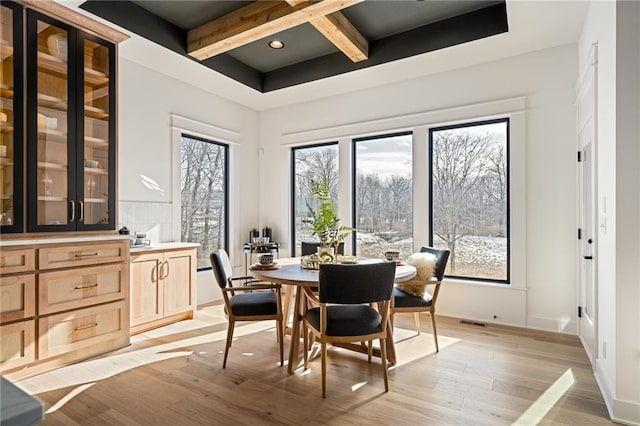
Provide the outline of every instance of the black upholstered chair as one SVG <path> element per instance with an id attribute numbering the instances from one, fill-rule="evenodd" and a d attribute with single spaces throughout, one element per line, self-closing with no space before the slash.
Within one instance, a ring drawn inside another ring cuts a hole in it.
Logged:
<path id="1" fill-rule="evenodd" d="M 214 275 L 221 289 L 225 305 L 225 313 L 228 318 L 228 329 L 223 364 L 225 369 L 229 350 L 232 343 L 235 321 L 275 320 L 280 354 L 280 364 L 283 365 L 283 333 L 282 310 L 280 292 L 281 285 L 252 280 L 252 277 L 232 277 L 232 266 L 225 250 L 219 249 L 209 255 Z M 233 287 L 233 281 L 243 281 L 243 286 Z"/>
<path id="2" fill-rule="evenodd" d="M 306 370 L 308 361 L 307 334 L 309 329 L 321 346 L 322 372 L 322 396 L 326 396 L 327 343 L 369 342 L 369 363 L 371 360 L 372 342 L 375 338 L 380 340 L 381 360 L 385 386 L 385 391 L 388 391 L 388 384 L 386 342 L 387 330 L 396 265 L 392 262 L 379 262 L 381 263 L 348 265 L 338 264 L 321 264 L 319 272 L 319 289 L 318 300 L 309 289 L 305 288 L 305 296 L 320 305 L 306 310 L 303 317 L 303 333 L 305 345 L 304 364 Z M 375 302 L 379 305 L 377 310 L 369 305 Z"/>
<path id="3" fill-rule="evenodd" d="M 319 242 L 309 242 L 301 241 L 301 256 L 309 255 L 317 253 L 317 249 L 322 244 Z M 338 254 L 344 255 L 344 242 L 340 242 L 338 248 Z"/>
<path id="4" fill-rule="evenodd" d="M 427 290 L 422 298 L 407 293 L 397 288 L 394 288 L 394 302 L 391 309 L 392 315 L 392 322 L 396 313 L 414 313 L 416 328 L 419 335 L 420 331 L 419 312 L 425 312 L 430 314 L 433 333 L 436 348 L 436 352 L 439 352 L 435 315 L 435 309 L 436 303 L 450 253 L 450 250 L 441 250 L 426 246 L 422 246 L 420 252 L 432 253 L 436 258 L 434 273 L 433 277 L 429 280 L 423 282 L 427 286 L 435 286 L 430 294 Z"/>

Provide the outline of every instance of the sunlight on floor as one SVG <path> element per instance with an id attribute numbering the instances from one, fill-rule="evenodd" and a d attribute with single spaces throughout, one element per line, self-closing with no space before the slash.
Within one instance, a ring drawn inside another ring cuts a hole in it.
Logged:
<path id="1" fill-rule="evenodd" d="M 518 418 L 514 423 L 514 425 L 537 425 L 554 406 L 558 401 L 573 385 L 575 381 L 572 371 L 568 369 Z"/>
<path id="2" fill-rule="evenodd" d="M 366 380 L 365 382 L 355 383 L 357 384 L 352 385 L 352 392 L 354 392 L 361 388 L 367 384 Z"/>
<path id="3" fill-rule="evenodd" d="M 54 412 L 61 408 L 69 401 L 87 389 L 93 386 L 96 382 L 91 382 L 93 383 L 88 383 L 80 386 L 74 389 L 47 410 L 45 414 L 49 414 Z"/>
<path id="4" fill-rule="evenodd" d="M 132 345 L 157 341 L 161 343 L 140 349 L 136 349 L 130 346 L 113 354 L 59 368 L 18 382 L 21 387 L 31 394 L 36 394 L 72 386 L 103 380 L 128 370 L 141 366 L 173 358 L 188 356 L 194 353 L 195 346 L 226 340 L 226 327 L 219 331 L 170 342 L 162 343 L 161 336 L 170 336 L 187 331 L 191 331 L 214 326 L 211 322 L 205 322 L 197 320 L 184 321 L 132 337 L 131 341 Z M 235 334 L 241 336 L 261 332 L 274 328 L 273 324 L 267 324 L 263 322 L 256 322 L 236 327 Z M 223 316 L 220 321 L 226 322 Z"/>

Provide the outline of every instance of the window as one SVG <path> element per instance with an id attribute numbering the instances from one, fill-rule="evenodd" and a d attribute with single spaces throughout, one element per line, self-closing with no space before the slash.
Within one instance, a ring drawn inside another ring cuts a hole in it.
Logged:
<path id="1" fill-rule="evenodd" d="M 354 190 L 354 225 L 356 229 L 356 255 L 367 257 L 382 257 L 385 251 L 392 249 L 400 251 L 400 257 L 406 259 L 413 251 L 412 196 L 412 132 L 354 139 L 354 167 Z"/>
<path id="2" fill-rule="evenodd" d="M 309 207 L 318 210 L 317 202 L 311 191 L 311 183 L 326 180 L 329 184 L 331 197 L 337 207 L 338 177 L 338 145 L 335 141 L 330 143 L 302 147 L 292 148 L 292 198 L 293 202 L 292 227 L 293 231 L 292 240 L 292 256 L 300 249 L 301 241 L 319 241 L 318 237 L 312 236 L 313 227 L 304 221 L 310 218 L 309 213 Z"/>
<path id="3" fill-rule="evenodd" d="M 181 237 L 183 242 L 193 242 L 201 245 L 198 249 L 198 269 L 210 268 L 209 254 L 219 248 L 228 248 L 228 146 L 209 140 L 193 136 L 182 134 L 181 141 Z"/>
<path id="4" fill-rule="evenodd" d="M 451 252 L 446 273 L 450 276 L 482 280 L 509 282 L 509 172 L 508 168 L 509 128 L 509 119 L 499 119 L 429 129 L 430 178 L 430 240 L 432 245 L 439 248 L 448 248 Z"/>

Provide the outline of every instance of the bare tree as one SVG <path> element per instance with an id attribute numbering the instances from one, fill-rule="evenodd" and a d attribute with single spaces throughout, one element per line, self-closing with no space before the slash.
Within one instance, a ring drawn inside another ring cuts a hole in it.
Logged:
<path id="1" fill-rule="evenodd" d="M 472 229 L 472 221 L 478 217 L 477 205 L 468 202 L 477 187 L 477 184 L 485 172 L 488 163 L 487 154 L 489 146 L 493 143 L 494 136 L 490 134 L 481 135 L 457 131 L 440 131 L 435 134 L 432 156 L 433 180 L 433 230 L 435 235 L 445 242 L 450 251 L 450 263 L 451 272 L 455 273 L 456 261 L 456 243 Z"/>

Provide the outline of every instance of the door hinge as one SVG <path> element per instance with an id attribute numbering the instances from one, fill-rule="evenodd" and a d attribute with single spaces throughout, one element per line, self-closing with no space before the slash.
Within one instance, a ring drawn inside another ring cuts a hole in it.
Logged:
<path id="1" fill-rule="evenodd" d="M 578 162 L 582 162 L 583 160 L 583 154 L 582 156 L 583 152 L 582 151 L 578 151 L 577 154 L 577 160 Z M 585 154 L 586 156 L 586 153 Z"/>
<path id="2" fill-rule="evenodd" d="M 582 229 L 578 228 L 578 238 L 579 240 L 582 239 Z"/>
<path id="3" fill-rule="evenodd" d="M 582 316 L 582 307 L 580 306 L 578 306 L 578 317 L 581 318 Z"/>

